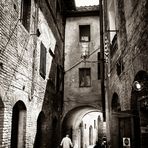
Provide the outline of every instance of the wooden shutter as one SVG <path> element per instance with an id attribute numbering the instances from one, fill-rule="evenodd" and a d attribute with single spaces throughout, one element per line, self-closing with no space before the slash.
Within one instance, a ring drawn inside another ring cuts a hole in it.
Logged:
<path id="1" fill-rule="evenodd" d="M 44 43 L 41 43 L 40 54 L 40 74 L 45 80 L 46 72 L 46 49 L 44 45 L 42 44 Z"/>
<path id="2" fill-rule="evenodd" d="M 89 87 L 91 84 L 91 77 L 90 68 L 80 68 L 79 71 L 79 86 L 82 87 Z"/>
<path id="3" fill-rule="evenodd" d="M 31 0 L 23 0 L 22 3 L 22 13 L 21 11 L 22 15 L 21 13 L 22 17 L 22 22 L 23 26 L 27 29 L 28 32 L 30 28 L 30 23 L 31 9 Z"/>

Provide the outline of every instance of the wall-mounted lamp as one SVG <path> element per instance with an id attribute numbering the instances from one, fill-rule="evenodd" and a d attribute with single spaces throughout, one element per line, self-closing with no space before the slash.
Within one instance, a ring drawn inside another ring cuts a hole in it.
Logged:
<path id="1" fill-rule="evenodd" d="M 81 58 L 85 61 L 88 57 L 89 59 L 89 43 L 87 42 L 81 42 L 81 49 L 82 53 L 81 54 Z"/>
<path id="2" fill-rule="evenodd" d="M 133 85 L 133 89 L 136 91 L 141 91 L 143 88 L 143 83 L 141 81 L 141 83 L 138 81 L 134 81 Z"/>
<path id="3" fill-rule="evenodd" d="M 148 94 L 147 96 L 148 88 L 148 81 L 134 81 L 133 85 L 133 89 L 137 92 L 138 92 L 138 98 L 140 110 L 148 111 Z"/>

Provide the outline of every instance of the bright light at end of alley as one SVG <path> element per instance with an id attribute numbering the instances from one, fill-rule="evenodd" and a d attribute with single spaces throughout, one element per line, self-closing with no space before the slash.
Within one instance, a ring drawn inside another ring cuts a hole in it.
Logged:
<path id="1" fill-rule="evenodd" d="M 84 6 L 88 6 L 99 5 L 99 0 L 75 0 L 76 5 L 77 7 Z"/>

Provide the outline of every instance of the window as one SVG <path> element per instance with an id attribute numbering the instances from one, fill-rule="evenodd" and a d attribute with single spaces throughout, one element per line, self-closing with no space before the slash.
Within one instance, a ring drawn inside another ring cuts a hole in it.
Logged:
<path id="1" fill-rule="evenodd" d="M 112 40 L 110 47 L 111 52 L 110 50 L 111 57 L 113 57 L 113 56 L 117 50 L 118 48 L 117 39 L 117 35 L 116 33 Z"/>
<path id="2" fill-rule="evenodd" d="M 56 7 L 56 14 L 57 20 L 60 20 L 60 10 L 61 12 L 60 6 L 58 1 L 57 0 Z"/>
<path id="3" fill-rule="evenodd" d="M 90 25 L 80 25 L 79 28 L 79 38 L 80 36 L 79 41 L 82 42 L 90 42 Z"/>
<path id="4" fill-rule="evenodd" d="M 21 13 L 21 20 L 24 27 L 25 27 L 28 32 L 30 28 L 30 23 L 31 9 L 31 0 L 22 0 Z"/>
<path id="5" fill-rule="evenodd" d="M 44 43 L 41 43 L 40 54 L 40 74 L 45 80 L 46 72 L 46 49 L 44 45 L 42 44 Z"/>
<path id="6" fill-rule="evenodd" d="M 116 64 L 116 67 L 117 75 L 120 76 L 124 69 L 124 66 L 123 61 L 120 57 Z"/>
<path id="7" fill-rule="evenodd" d="M 63 70 L 61 66 L 59 65 L 57 65 L 56 78 L 56 91 L 58 92 L 63 90 L 63 85 L 62 87 L 63 82 L 62 84 L 63 74 Z"/>
<path id="8" fill-rule="evenodd" d="M 25 140 L 26 134 L 25 136 L 26 132 L 26 108 L 25 104 L 21 101 L 19 101 L 14 105 L 12 115 L 12 123 L 11 127 L 12 125 L 11 136 L 11 148 L 23 148 L 25 147 L 25 143 L 26 139 Z"/>
<path id="9" fill-rule="evenodd" d="M 91 125 L 89 128 L 89 145 L 92 145 L 93 143 L 93 127 Z"/>
<path id="10" fill-rule="evenodd" d="M 94 129 L 96 129 L 96 120 L 94 120 Z"/>
<path id="11" fill-rule="evenodd" d="M 121 111 L 120 101 L 118 95 L 115 93 L 114 92 L 112 99 L 112 103 L 111 104 L 112 110 L 113 112 L 117 112 Z"/>
<path id="12" fill-rule="evenodd" d="M 82 87 L 89 87 L 91 84 L 91 77 L 90 68 L 80 68 L 79 71 L 79 86 Z"/>

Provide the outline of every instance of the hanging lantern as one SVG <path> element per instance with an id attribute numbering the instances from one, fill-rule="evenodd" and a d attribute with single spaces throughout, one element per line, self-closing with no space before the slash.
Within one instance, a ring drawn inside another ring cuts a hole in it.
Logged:
<path id="1" fill-rule="evenodd" d="M 89 43 L 88 42 L 85 42 L 81 43 L 81 53 L 82 51 L 81 57 L 84 61 L 85 60 L 89 57 Z"/>

